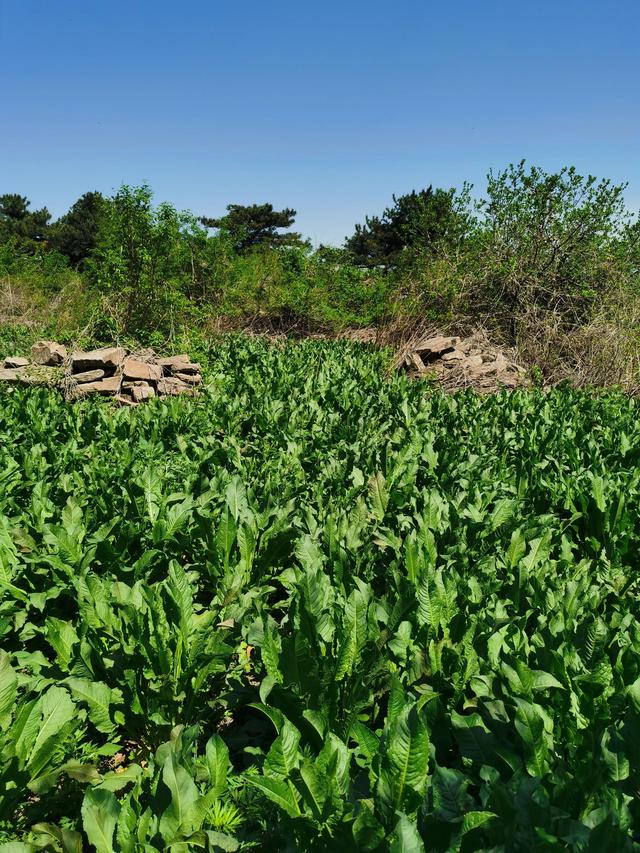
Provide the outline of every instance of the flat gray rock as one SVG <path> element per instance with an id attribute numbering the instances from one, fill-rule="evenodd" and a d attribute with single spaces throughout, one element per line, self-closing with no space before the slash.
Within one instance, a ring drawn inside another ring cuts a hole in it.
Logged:
<path id="1" fill-rule="evenodd" d="M 86 352 L 78 352 L 72 354 L 72 374 L 80 373 L 95 369 L 113 370 L 122 364 L 126 356 L 126 349 L 119 347 L 108 347 Z"/>
<path id="2" fill-rule="evenodd" d="M 4 368 L 0 368 L 0 381 L 11 382 L 15 382 L 19 381 L 19 372 L 15 370 L 11 369 Z"/>
<path id="3" fill-rule="evenodd" d="M 4 359 L 3 367 L 9 369 L 13 369 L 25 367 L 29 365 L 29 359 L 19 356 L 11 356 Z"/>
<path id="4" fill-rule="evenodd" d="M 105 371 L 102 369 L 96 369 L 74 374 L 73 373 L 73 378 L 76 382 L 80 383 L 93 382 L 102 379 L 105 375 Z"/>

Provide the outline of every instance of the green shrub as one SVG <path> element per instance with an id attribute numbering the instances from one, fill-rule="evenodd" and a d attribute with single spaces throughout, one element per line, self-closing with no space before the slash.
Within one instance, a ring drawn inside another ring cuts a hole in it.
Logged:
<path id="1" fill-rule="evenodd" d="M 198 267 L 195 256 L 198 247 L 206 241 L 206 233 L 191 215 L 179 212 L 167 202 L 153 208 L 151 190 L 146 186 L 135 188 L 123 186 L 111 200 L 101 221 L 96 248 L 88 265 L 89 274 L 96 287 L 111 298 L 115 317 L 119 317 L 124 331 L 137 333 L 158 331 L 168 335 L 188 319 L 193 307 L 191 297 L 197 298 L 199 294 Z"/>
<path id="2" fill-rule="evenodd" d="M 482 285 L 482 300 L 503 316 L 534 307 L 563 313 L 572 324 L 590 316 L 593 305 L 625 271 L 616 262 L 619 239 L 628 220 L 623 197 L 625 185 L 614 185 L 612 181 L 580 176 L 572 166 L 551 175 L 536 167 L 526 168 L 524 161 L 497 174 L 489 173 L 486 201 L 481 204 L 482 218 L 476 244 L 471 248 L 478 258 L 478 278 Z"/>
<path id="3" fill-rule="evenodd" d="M 44 294 L 50 296 L 58 292 L 73 279 L 75 273 L 69 266 L 67 258 L 58 252 L 48 249 L 43 245 L 37 243 L 29 242 L 12 237 L 5 243 L 0 242 L 0 279 L 14 279 L 19 283 L 29 285 Z"/>

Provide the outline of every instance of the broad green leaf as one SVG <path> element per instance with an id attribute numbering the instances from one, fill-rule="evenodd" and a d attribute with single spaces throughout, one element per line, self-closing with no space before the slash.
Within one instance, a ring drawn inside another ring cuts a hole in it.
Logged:
<path id="1" fill-rule="evenodd" d="M 285 721 L 284 715 L 277 709 L 262 703 L 251 703 L 250 707 L 257 709 L 269 718 L 278 734 L 282 731 Z"/>
<path id="2" fill-rule="evenodd" d="M 517 529 L 512 533 L 510 543 L 506 553 L 508 567 L 512 569 L 516 567 L 520 560 L 524 556 L 526 549 L 526 539 L 521 529 Z"/>
<path id="3" fill-rule="evenodd" d="M 632 705 L 636 711 L 640 713 L 640 676 L 627 689 L 627 695 Z"/>
<path id="4" fill-rule="evenodd" d="M 331 780 L 324 777 L 318 767 L 308 759 L 304 759 L 299 767 L 300 780 L 297 785 L 298 789 L 302 795 L 304 802 L 312 809 L 315 819 L 321 822 L 323 817 L 324 808 L 329 796 L 329 784 Z"/>
<path id="5" fill-rule="evenodd" d="M 57 736 L 64 724 L 72 720 L 77 714 L 76 708 L 68 692 L 62 688 L 56 687 L 50 687 L 41 698 L 41 718 L 36 736 L 30 752 L 29 765 L 33 765 L 37 759 L 38 753 L 49 739 Z"/>
<path id="6" fill-rule="evenodd" d="M 290 785 L 283 780 L 274 778 L 269 778 L 261 776 L 248 776 L 246 779 L 247 783 L 258 789 L 270 800 L 285 811 L 291 817 L 295 817 L 300 815 L 300 811 L 296 797 Z"/>
<path id="7" fill-rule="evenodd" d="M 97 853 L 114 853 L 114 834 L 120 809 L 117 799 L 112 792 L 95 788 L 89 788 L 85 793 L 82 805 L 82 814 L 83 828 L 90 842 L 95 848 Z"/>
<path id="8" fill-rule="evenodd" d="M 384 475 L 379 471 L 369 479 L 369 493 L 371 497 L 371 503 L 374 516 L 380 523 L 384 518 L 389 498 Z"/>
<path id="9" fill-rule="evenodd" d="M 312 709 L 303 710 L 303 718 L 309 722 L 321 739 L 324 739 L 327 727 L 327 715 L 326 711 L 317 711 Z"/>
<path id="10" fill-rule="evenodd" d="M 283 679 L 282 673 L 280 669 L 278 639 L 273 620 L 265 620 L 263 638 L 261 648 L 261 655 L 268 675 L 277 683 L 282 683 Z"/>
<path id="11" fill-rule="evenodd" d="M 181 529 L 187 526 L 188 522 L 192 515 L 194 504 L 193 496 L 189 495 L 183 500 L 167 507 L 164 517 L 160 516 L 153 525 L 152 532 L 152 540 L 155 545 L 172 540 Z"/>
<path id="12" fill-rule="evenodd" d="M 603 733 L 601 740 L 601 746 L 603 758 L 607 768 L 609 776 L 613 782 L 619 782 L 628 778 L 630 773 L 630 764 L 624 750 L 625 745 L 623 736 L 613 728 L 611 727 Z"/>
<path id="13" fill-rule="evenodd" d="M 550 688 L 565 689 L 563 685 L 551 674 L 540 670 L 533 670 L 533 690 L 536 691 L 550 689 Z"/>
<path id="14" fill-rule="evenodd" d="M 5 730 L 10 722 L 17 693 L 18 679 L 16 674 L 10 663 L 10 656 L 5 652 L 0 649 L 0 730 Z"/>
<path id="15" fill-rule="evenodd" d="M 359 721 L 357 721 L 352 724 L 350 731 L 351 737 L 355 740 L 363 754 L 364 754 L 370 762 L 378 753 L 379 747 L 379 738 L 369 728 Z"/>
<path id="16" fill-rule="evenodd" d="M 437 767 L 432 777 L 433 805 L 436 816 L 442 820 L 449 822 L 458 822 L 466 812 L 466 790 L 470 780 L 459 770 L 443 767 Z"/>
<path id="17" fill-rule="evenodd" d="M 50 839 L 52 838 L 59 842 L 62 849 L 62 853 L 83 853 L 83 847 L 81 834 L 72 830 L 44 823 L 39 823 L 31 826 L 31 831 L 35 834 L 40 834 L 46 836 L 42 843 L 50 843 Z"/>
<path id="18" fill-rule="evenodd" d="M 335 681 L 341 681 L 347 674 L 351 672 L 356 661 L 358 654 L 365 644 L 367 628 L 367 598 L 362 589 L 354 589 L 348 598 L 345 610 L 345 616 L 340 633 L 340 647 L 335 677 Z"/>
<path id="19" fill-rule="evenodd" d="M 98 782 L 102 778 L 97 769 L 93 764 L 82 763 L 72 760 L 61 765 L 60 770 L 70 777 L 84 784 Z"/>
<path id="20" fill-rule="evenodd" d="M 99 784 L 95 787 L 115 792 L 119 792 L 128 785 L 137 781 L 143 774 L 143 768 L 139 765 L 134 763 L 129 765 L 119 772 L 109 772 L 103 775 Z"/>
<path id="21" fill-rule="evenodd" d="M 592 478 L 592 495 L 598 509 L 604 513 L 606 508 L 606 504 L 604 496 L 604 481 L 602 477 L 598 475 L 594 475 Z"/>
<path id="22" fill-rule="evenodd" d="M 389 849 L 390 853 L 424 853 L 425 849 L 424 845 L 417 828 L 415 821 L 411 819 L 405 814 L 401 813 L 394 830 L 393 841 Z"/>
<path id="23" fill-rule="evenodd" d="M 384 839 L 385 835 L 384 829 L 375 817 L 372 811 L 365 805 L 361 804 L 358 814 L 353 824 L 352 831 L 357 851 L 375 851 Z"/>
<path id="24" fill-rule="evenodd" d="M 425 725 L 415 707 L 409 705 L 391 723 L 385 732 L 381 774 L 378 783 L 378 791 L 387 808 L 393 811 L 400 811 L 412 801 L 416 801 L 424 795 L 427 782 L 429 755 L 429 739 Z"/>
<path id="25" fill-rule="evenodd" d="M 509 520 L 513 515 L 517 507 L 517 500 L 505 498 L 496 502 L 491 518 L 491 529 L 495 531 Z"/>
<path id="26" fill-rule="evenodd" d="M 208 842 L 210 850 L 215 851 L 219 849 L 228 853 L 234 853 L 240 848 L 240 844 L 236 839 L 229 835 L 218 831 L 206 830 L 204 833 Z"/>
<path id="27" fill-rule="evenodd" d="M 19 759 L 25 761 L 31 752 L 40 727 L 42 706 L 42 697 L 26 702 L 19 707 L 17 715 L 12 728 L 12 735 L 15 751 Z"/>
<path id="28" fill-rule="evenodd" d="M 227 509 L 221 517 L 219 521 L 216 533 L 216 544 L 222 556 L 225 569 L 228 567 L 230 555 L 237 536 L 237 527 L 232 515 Z"/>
<path id="29" fill-rule="evenodd" d="M 86 703 L 89 713 L 89 718 L 97 730 L 105 734 L 111 734 L 116 728 L 111 716 L 110 710 L 113 705 L 122 705 L 122 693 L 118 690 L 113 690 L 102 682 L 91 681 L 87 679 L 70 677 L 65 682 L 70 688 L 73 697 L 76 701 Z"/>
<path id="30" fill-rule="evenodd" d="M 239 520 L 245 514 L 248 507 L 247 495 L 245 486 L 240 477 L 235 476 L 228 485 L 226 492 L 226 503 L 236 524 Z"/>
<path id="31" fill-rule="evenodd" d="M 206 745 L 206 763 L 209 774 L 209 789 L 218 797 L 226 790 L 228 781 L 228 775 L 230 766 L 229 753 L 227 746 L 219 735 L 215 734 L 208 741 Z"/>
<path id="32" fill-rule="evenodd" d="M 324 556 L 318 544 L 314 541 L 310 535 L 304 535 L 296 542 L 295 549 L 295 555 L 302 568 L 309 571 L 315 571 L 324 564 Z"/>
<path id="33" fill-rule="evenodd" d="M 544 720 L 538 710 L 538 706 L 521 699 L 516 699 L 517 706 L 515 726 L 525 745 L 526 768 L 532 776 L 541 777 L 548 771 L 547 757 L 548 751 L 544 730 Z"/>
<path id="34" fill-rule="evenodd" d="M 522 561 L 523 565 L 527 571 L 532 571 L 536 565 L 548 557 L 551 549 L 551 535 L 548 533 L 543 536 L 532 540 L 529 544 L 529 551 Z"/>
<path id="35" fill-rule="evenodd" d="M 488 811 L 467 811 L 463 818 L 460 834 L 464 835 L 469 832 L 484 825 L 493 820 L 496 819 L 497 815 Z"/>
<path id="36" fill-rule="evenodd" d="M 344 742 L 333 733 L 328 733 L 324 743 L 316 761 L 316 765 L 329 781 L 332 793 L 344 797 L 348 796 L 350 788 L 350 775 L 352 760 L 352 754 Z"/>
<path id="37" fill-rule="evenodd" d="M 179 829 L 183 831 L 190 831 L 191 827 L 183 826 L 183 822 L 199 797 L 199 793 L 196 784 L 185 768 L 179 764 L 174 752 L 169 752 L 164 762 L 162 770 L 162 782 L 170 793 L 170 803 L 161 816 L 159 823 L 159 830 L 165 842 L 169 843 L 175 839 Z"/>
<path id="38" fill-rule="evenodd" d="M 68 670 L 72 655 L 73 646 L 78 643 L 79 638 L 74 627 L 71 623 L 49 616 L 46 620 L 45 637 L 56 653 L 59 665 L 65 670 Z"/>
<path id="39" fill-rule="evenodd" d="M 463 756 L 479 764 L 492 765 L 495 760 L 498 742 L 494 735 L 488 730 L 481 716 L 477 713 L 461 715 L 452 710 L 451 721 L 453 728 L 453 733 Z"/>
<path id="40" fill-rule="evenodd" d="M 136 853 L 136 843 L 147 836 L 149 809 L 143 814 L 142 819 L 138 812 L 139 807 L 133 797 L 124 797 L 121 802 L 121 807 L 117 822 L 115 837 L 118 849 L 125 853 Z"/>
<path id="41" fill-rule="evenodd" d="M 300 740 L 300 733 L 289 721 L 285 720 L 279 734 L 271 746 L 264 762 L 264 769 L 265 775 L 274 776 L 281 778 L 288 778 L 294 769 L 298 767 L 300 760 L 298 752 L 298 747 Z"/>

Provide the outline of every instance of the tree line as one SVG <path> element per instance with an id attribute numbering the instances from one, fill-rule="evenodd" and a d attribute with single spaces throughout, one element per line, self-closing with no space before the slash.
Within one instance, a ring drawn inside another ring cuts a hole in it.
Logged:
<path id="1" fill-rule="evenodd" d="M 95 191 L 84 194 L 55 222 L 46 208 L 33 210 L 27 198 L 17 194 L 0 195 L 0 276 L 54 290 L 74 273 L 95 304 L 96 297 L 106 300 L 115 323 L 132 334 L 170 334 L 177 326 L 193 324 L 210 315 L 232 317 L 289 316 L 330 329 L 383 323 L 395 318 L 419 318 L 444 327 L 482 325 L 516 346 L 542 338 L 540 329 L 549 327 L 555 336 L 591 328 L 598 317 L 621 328 L 635 316 L 640 284 L 640 225 L 624 202 L 625 185 L 580 174 L 570 166 L 551 173 L 523 161 L 487 175 L 486 191 L 478 198 L 469 184 L 450 190 L 430 186 L 393 197 L 385 210 L 367 215 L 339 247 L 313 246 L 293 229 L 297 211 L 264 203 L 248 205 L 230 204 L 221 216 L 198 215 L 178 210 L 169 203 L 154 204 L 151 188 L 123 186 L 109 198 Z"/>
<path id="2" fill-rule="evenodd" d="M 14 193 L 0 194 L 0 242 L 5 243 L 13 240 L 19 248 L 35 250 L 42 247 L 57 251 L 68 258 L 70 263 L 77 265 L 89 258 L 97 246 L 101 224 L 108 215 L 108 206 L 113 203 L 117 204 L 122 198 L 122 193 L 111 199 L 96 190 L 82 195 L 65 214 L 55 221 L 46 207 L 31 211 L 31 203 L 27 197 Z M 200 216 L 201 223 L 209 228 L 221 229 L 229 234 L 238 253 L 257 247 L 277 248 L 305 244 L 298 233 L 281 233 L 281 229 L 288 229 L 293 223 L 296 213 L 294 209 L 275 210 L 271 204 L 257 204 L 246 206 L 233 204 L 228 206 L 226 216 L 216 218 Z"/>
<path id="3" fill-rule="evenodd" d="M 425 251 L 437 246 L 457 244 L 470 230 L 471 221 L 468 209 L 470 188 L 466 184 L 461 193 L 430 187 L 393 197 L 393 203 L 379 215 L 366 216 L 363 224 L 356 225 L 354 233 L 346 238 L 343 245 L 345 258 L 360 266 L 388 268 L 396 267 L 407 252 Z M 65 255 L 71 264 L 78 265 L 90 257 L 98 245 L 101 229 L 109 215 L 109 206 L 126 204 L 126 196 L 136 190 L 125 188 L 110 198 L 97 191 L 85 192 L 59 220 L 53 221 L 47 208 L 32 210 L 28 197 L 13 193 L 0 195 L 0 242 L 6 243 L 13 239 L 21 249 L 49 248 Z M 225 215 L 219 217 L 199 216 L 196 220 L 207 229 L 213 229 L 224 236 L 237 254 L 255 250 L 293 248 L 311 250 L 311 243 L 298 232 L 291 231 L 297 212 L 292 208 L 277 210 L 269 203 L 247 205 L 229 204 Z M 147 187 L 142 187 L 136 203 L 144 213 L 148 213 L 150 198 Z"/>

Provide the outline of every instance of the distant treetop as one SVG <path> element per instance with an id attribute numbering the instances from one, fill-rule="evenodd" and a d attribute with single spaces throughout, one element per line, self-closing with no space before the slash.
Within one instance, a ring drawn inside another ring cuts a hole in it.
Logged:
<path id="1" fill-rule="evenodd" d="M 290 228 L 295 219 L 296 211 L 289 207 L 277 212 L 270 203 L 246 205 L 231 204 L 227 206 L 227 215 L 219 218 L 201 217 L 200 222 L 207 227 L 219 229 L 229 235 L 237 252 L 241 253 L 256 247 L 267 247 L 272 249 L 289 246 L 301 246 L 305 244 L 300 234 L 295 232 L 279 233 L 281 229 Z"/>
<path id="2" fill-rule="evenodd" d="M 41 243 L 45 238 L 51 216 L 46 207 L 39 210 L 29 211 L 30 203 L 27 197 L 18 194 L 10 193 L 8 194 L 0 195 L 0 240 L 5 240 L 12 237 L 22 240 L 28 240 Z"/>
<path id="3" fill-rule="evenodd" d="M 414 253 L 430 252 L 443 244 L 452 245 L 458 242 L 467 231 L 470 223 L 466 205 L 468 197 L 468 186 L 464 187 L 462 193 L 457 194 L 455 190 L 434 189 L 430 187 L 393 198 L 393 205 L 385 209 L 381 216 L 367 216 L 364 225 L 356 225 L 355 233 L 345 240 L 345 247 L 358 265 L 372 267 L 381 266 L 386 268 L 396 266 L 400 261 L 405 250 L 410 250 Z"/>

